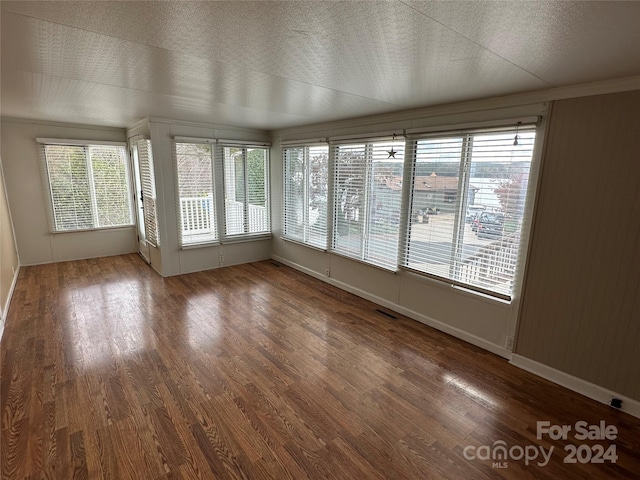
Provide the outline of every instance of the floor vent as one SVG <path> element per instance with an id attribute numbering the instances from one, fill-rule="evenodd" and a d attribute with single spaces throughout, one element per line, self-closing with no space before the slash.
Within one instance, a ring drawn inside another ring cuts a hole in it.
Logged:
<path id="1" fill-rule="evenodd" d="M 393 319 L 397 319 L 397 317 L 393 315 L 392 314 L 379 309 L 376 309 L 375 311 L 388 317 Z"/>
<path id="2" fill-rule="evenodd" d="M 272 265 L 277 267 L 279 268 L 282 266 L 278 263 L 273 261 L 271 263 Z"/>

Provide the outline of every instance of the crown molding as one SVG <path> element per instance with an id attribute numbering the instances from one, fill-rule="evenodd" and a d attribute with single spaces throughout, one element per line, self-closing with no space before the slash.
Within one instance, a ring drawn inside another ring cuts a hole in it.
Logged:
<path id="1" fill-rule="evenodd" d="M 66 122 L 52 121 L 13 117 L 6 117 L 2 116 L 0 119 L 0 123 L 12 123 L 32 125 L 50 126 L 54 127 L 73 128 L 95 130 L 116 132 L 121 133 L 125 133 L 127 129 L 123 127 L 106 126 L 98 125 L 82 124 Z"/>
<path id="2" fill-rule="evenodd" d="M 149 123 L 159 123 L 196 128 L 204 128 L 227 131 L 262 135 L 269 136 L 269 131 L 265 130 L 247 128 L 205 123 L 180 120 L 176 120 L 159 117 L 147 117 L 145 120 Z"/>

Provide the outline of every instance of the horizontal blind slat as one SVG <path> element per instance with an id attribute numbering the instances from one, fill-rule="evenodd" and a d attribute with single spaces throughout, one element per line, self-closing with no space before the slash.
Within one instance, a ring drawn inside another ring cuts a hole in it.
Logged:
<path id="1" fill-rule="evenodd" d="M 153 246 L 159 246 L 159 241 L 157 221 L 156 200 L 156 188 L 155 190 L 153 159 L 150 140 L 146 139 L 141 139 L 136 142 L 140 175 L 141 188 L 143 196 L 143 203 L 144 219 L 146 242 Z"/>

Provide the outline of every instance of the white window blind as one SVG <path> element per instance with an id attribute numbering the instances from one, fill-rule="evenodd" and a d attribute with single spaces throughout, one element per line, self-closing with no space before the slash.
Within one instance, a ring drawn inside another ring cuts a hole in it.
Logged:
<path id="1" fill-rule="evenodd" d="M 224 188 L 225 232 L 227 237 L 242 235 L 248 235 L 266 233 L 270 233 L 270 219 L 268 181 L 268 149 L 260 147 L 228 146 L 218 147 L 222 158 L 224 177 Z"/>
<path id="2" fill-rule="evenodd" d="M 297 241 L 320 248 L 325 249 L 327 244 L 328 157 L 328 145 L 313 145 L 283 148 L 284 173 L 283 236 L 288 239 Z"/>
<path id="3" fill-rule="evenodd" d="M 194 245 L 218 241 L 218 235 L 214 188 L 213 149 L 212 145 L 204 143 L 190 143 L 176 142 L 174 147 L 178 189 L 178 207 L 180 226 L 179 230 L 181 246 Z"/>
<path id="4" fill-rule="evenodd" d="M 153 158 L 150 139 L 140 139 L 135 144 L 138 159 L 144 216 L 144 222 L 146 242 L 153 246 L 159 246 L 159 242 L 157 222 L 156 195 L 154 176 Z"/>
<path id="5" fill-rule="evenodd" d="M 409 222 L 403 260 L 404 267 L 501 298 L 510 299 L 523 230 L 523 217 L 535 136 L 535 127 L 514 127 L 491 131 L 470 131 L 419 137 L 414 140 L 415 156 L 413 165 Z"/>
<path id="6" fill-rule="evenodd" d="M 381 139 L 373 141 L 337 144 L 333 150 L 335 168 L 334 191 L 334 201 L 333 252 L 385 268 L 395 270 L 397 265 L 397 260 L 402 199 L 402 180 L 404 160 L 404 140 Z"/>
<path id="7" fill-rule="evenodd" d="M 60 232 L 128 226 L 133 224 L 131 201 L 131 186 L 125 146 L 116 145 L 81 145 L 43 144 L 42 148 L 46 171 L 50 202 L 50 222 L 52 231 Z"/>

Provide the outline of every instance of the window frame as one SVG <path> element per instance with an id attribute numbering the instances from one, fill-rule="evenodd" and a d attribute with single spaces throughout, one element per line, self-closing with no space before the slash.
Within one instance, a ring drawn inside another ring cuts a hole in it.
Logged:
<path id="1" fill-rule="evenodd" d="M 232 243 L 236 241 L 241 241 L 265 238 L 271 238 L 271 212 L 270 189 L 270 145 L 236 142 L 227 142 L 219 141 L 215 149 L 219 167 L 223 173 L 217 177 L 222 181 L 222 187 L 220 191 L 222 198 L 222 208 L 218 210 L 218 219 L 223 218 L 223 223 L 218 225 L 221 243 Z M 227 205 L 231 203 L 226 197 L 227 192 L 228 174 L 225 163 L 225 148 L 234 148 L 242 150 L 243 179 L 244 190 L 243 211 L 243 232 L 230 234 L 227 230 Z M 249 193 L 248 151 L 252 149 L 259 149 L 264 151 L 264 188 L 266 227 L 264 231 L 250 232 L 250 212 Z"/>
<path id="2" fill-rule="evenodd" d="M 374 220 L 370 217 L 374 176 L 374 165 L 376 150 L 375 144 L 400 142 L 404 143 L 403 150 L 403 172 L 407 169 L 407 143 L 404 135 L 394 135 L 381 134 L 377 136 L 353 137 L 335 137 L 330 140 L 330 175 L 329 195 L 331 202 L 329 206 L 332 217 L 330 222 L 329 241 L 329 251 L 333 254 L 377 268 L 396 273 L 399 269 L 398 256 L 400 252 L 400 245 L 404 237 L 402 217 L 406 207 L 406 199 L 403 174 L 403 184 L 400 191 L 400 217 L 398 223 L 398 239 L 396 243 L 396 257 L 392 262 L 383 263 L 367 256 L 371 239 L 370 237 Z M 362 239 L 360 243 L 359 254 L 356 256 L 337 247 L 338 213 L 338 194 L 337 181 L 340 174 L 338 167 L 338 157 L 340 147 L 358 146 L 362 144 L 364 155 L 364 167 L 361 173 L 363 177 L 362 193 L 363 201 Z"/>
<path id="3" fill-rule="evenodd" d="M 188 137 L 175 136 L 172 140 L 172 150 L 175 184 L 175 197 L 177 212 L 176 216 L 179 248 L 183 250 L 249 241 L 267 239 L 272 238 L 271 223 L 270 172 L 270 144 L 263 142 L 224 140 L 212 138 Z M 213 196 L 213 207 L 214 213 L 209 220 L 215 224 L 216 238 L 211 240 L 184 244 L 183 240 L 181 203 L 180 189 L 178 183 L 179 177 L 176 145 L 180 143 L 191 144 L 211 144 L 211 153 L 210 158 L 211 164 Z M 264 185 L 266 224 L 266 230 L 259 232 L 246 232 L 249 219 L 249 200 L 247 195 L 243 207 L 244 216 L 242 233 L 232 234 L 227 233 L 227 202 L 225 197 L 226 175 L 224 152 L 226 147 L 243 149 L 243 182 L 246 193 L 248 187 L 247 160 L 247 151 L 251 149 L 260 149 L 265 151 Z"/>
<path id="4" fill-rule="evenodd" d="M 282 239 L 292 242 L 297 243 L 326 252 L 329 244 L 329 219 L 331 178 L 330 169 L 330 159 L 331 149 L 328 142 L 311 142 L 313 143 L 290 144 L 282 145 L 283 173 L 282 226 Z M 311 233 L 312 225 L 309 224 L 309 214 L 311 162 L 311 149 L 315 147 L 322 147 L 326 148 L 326 170 L 327 178 L 326 191 L 324 196 L 325 206 L 325 221 L 322 229 L 324 234 L 324 240 L 321 245 L 311 241 Z M 302 238 L 293 237 L 288 234 L 287 229 L 289 225 L 287 219 L 289 214 L 294 213 L 287 207 L 288 195 L 288 175 L 290 168 L 288 165 L 288 150 L 295 150 L 302 149 L 303 191 L 303 218 L 302 227 L 303 229 Z"/>
<path id="5" fill-rule="evenodd" d="M 518 280 L 524 266 L 524 260 L 528 246 L 531 220 L 531 205 L 535 196 L 539 158 L 537 152 L 540 138 L 544 134 L 540 132 L 540 116 L 524 120 L 499 122 L 496 126 L 456 128 L 448 129 L 437 129 L 427 132 L 414 132 L 407 136 L 406 150 L 410 155 L 410 160 L 406 162 L 404 180 L 407 184 L 405 220 L 405 227 L 402 233 L 404 238 L 399 247 L 398 267 L 401 270 L 461 289 L 486 296 L 496 300 L 511 303 L 517 294 Z M 455 279 L 455 270 L 460 261 L 463 246 L 462 231 L 464 230 L 466 209 L 468 205 L 468 191 L 471 177 L 470 167 L 473 160 L 469 142 L 473 135 L 505 132 L 509 130 L 518 133 L 533 131 L 534 135 L 529 171 L 529 179 L 524 197 L 521 231 L 510 293 L 505 294 Z M 407 258 L 410 246 L 411 229 L 410 225 L 417 158 L 418 144 L 419 140 L 447 138 L 461 137 L 462 145 L 458 176 L 459 180 L 455 197 L 464 199 L 456 207 L 454 227 L 452 234 L 452 261 L 449 265 L 449 277 L 439 275 L 410 267 Z"/>
<path id="6" fill-rule="evenodd" d="M 178 241 L 180 249 L 187 249 L 217 245 L 221 243 L 220 227 L 218 214 L 219 210 L 219 203 L 217 197 L 217 176 L 215 157 L 215 140 L 175 137 L 172 141 L 172 151 L 174 170 L 176 200 Z M 212 199 L 213 213 L 208 220 L 213 226 L 214 233 L 213 238 L 201 241 L 184 242 L 184 232 L 182 228 L 184 222 L 182 208 L 182 199 L 179 182 L 180 175 L 178 161 L 177 144 L 195 145 L 200 144 L 210 146 L 210 153 L 209 157 L 211 173 Z"/>
<path id="7" fill-rule="evenodd" d="M 134 204 L 133 181 L 131 167 L 131 162 L 126 142 L 110 141 L 102 141 L 47 138 L 36 138 L 39 152 L 44 192 L 46 200 L 47 218 L 50 233 L 55 235 L 62 234 L 123 229 L 135 227 L 135 217 Z M 47 147 L 71 147 L 82 148 L 87 174 L 87 184 L 89 195 L 89 208 L 91 212 L 92 227 L 87 228 L 59 229 L 56 214 L 56 205 L 50 173 L 50 164 L 47 158 Z M 90 154 L 91 147 L 114 147 L 120 149 L 122 153 L 126 187 L 126 197 L 129 214 L 129 223 L 114 225 L 96 226 L 98 218 L 96 191 L 96 180 L 93 174 L 92 158 Z"/>

